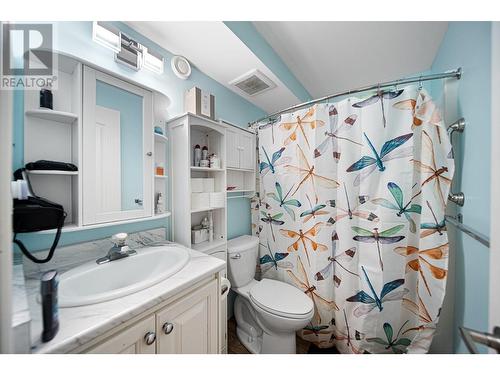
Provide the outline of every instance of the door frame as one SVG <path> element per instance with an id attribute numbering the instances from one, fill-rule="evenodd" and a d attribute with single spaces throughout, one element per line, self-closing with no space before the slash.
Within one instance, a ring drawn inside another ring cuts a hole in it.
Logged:
<path id="1" fill-rule="evenodd" d="M 500 80 L 500 22 L 492 22 L 491 25 L 491 143 L 491 191 L 490 230 L 490 249 L 489 292 L 489 303 L 488 320 L 489 332 L 492 332 L 494 326 L 500 326 L 500 299 L 498 293 L 498 285 L 500 285 L 500 232 L 496 229 L 500 227 L 500 218 L 497 214 L 500 210 L 500 170 L 496 161 L 500 160 L 500 149 L 498 145 L 500 142 Z"/>

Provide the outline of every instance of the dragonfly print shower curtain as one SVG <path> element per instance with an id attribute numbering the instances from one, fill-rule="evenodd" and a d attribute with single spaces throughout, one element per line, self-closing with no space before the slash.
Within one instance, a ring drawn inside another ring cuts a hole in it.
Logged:
<path id="1" fill-rule="evenodd" d="M 313 318 L 299 335 L 321 347 L 336 347 L 341 353 L 420 353 L 428 350 L 436 327 L 445 292 L 448 257 L 448 241 L 444 217 L 447 198 L 454 170 L 450 143 L 439 111 L 426 90 L 411 86 L 403 89 L 381 91 L 363 98 L 348 98 L 337 103 L 321 104 L 282 116 L 277 121 L 261 124 L 258 129 L 259 161 L 258 195 L 253 201 L 253 230 L 260 238 L 259 272 L 261 277 L 278 279 L 294 285 L 313 300 L 315 311 Z"/>

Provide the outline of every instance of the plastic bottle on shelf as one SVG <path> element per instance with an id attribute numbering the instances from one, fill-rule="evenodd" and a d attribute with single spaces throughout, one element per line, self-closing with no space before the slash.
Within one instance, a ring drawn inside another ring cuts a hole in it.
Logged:
<path id="1" fill-rule="evenodd" d="M 203 146 L 201 154 L 201 159 L 204 160 L 208 160 L 208 148 L 207 146 Z"/>
<path id="2" fill-rule="evenodd" d="M 162 193 L 158 193 L 158 196 L 156 204 L 156 213 L 158 214 L 162 214 L 164 210 L 164 205 L 163 200 Z"/>
<path id="3" fill-rule="evenodd" d="M 201 150 L 200 145 L 196 144 L 194 148 L 194 166 L 198 167 L 200 166 L 201 154 Z"/>

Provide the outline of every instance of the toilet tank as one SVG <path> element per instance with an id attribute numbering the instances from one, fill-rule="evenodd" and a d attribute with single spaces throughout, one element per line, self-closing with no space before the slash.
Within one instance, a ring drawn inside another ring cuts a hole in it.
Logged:
<path id="1" fill-rule="evenodd" d="M 228 274 L 231 286 L 236 288 L 244 286 L 254 279 L 257 262 L 259 246 L 259 239 L 260 238 L 248 235 L 244 235 L 228 241 Z"/>

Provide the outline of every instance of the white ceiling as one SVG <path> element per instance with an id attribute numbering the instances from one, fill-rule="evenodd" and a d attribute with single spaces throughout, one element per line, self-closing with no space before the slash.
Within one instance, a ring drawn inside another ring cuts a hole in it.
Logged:
<path id="1" fill-rule="evenodd" d="M 138 32 L 145 36 L 172 53 L 184 56 L 201 71 L 217 81 L 240 95 L 266 112 L 271 113 L 301 101 L 286 87 L 270 69 L 265 66 L 253 52 L 222 22 L 134 22 L 127 22 L 127 24 Z M 261 94 L 251 97 L 243 93 L 228 83 L 253 69 L 258 69 L 276 83 L 276 87 Z"/>
<path id="2" fill-rule="evenodd" d="M 427 70 L 432 64 L 448 26 L 447 22 L 290 22 L 267 22 L 252 22 L 258 30 L 311 95 L 315 98 L 357 87 L 400 78 Z M 265 111 L 271 113 L 301 102 L 256 55 L 222 22 L 191 22 L 126 22 L 129 26 L 174 54 L 183 55 L 201 71 Z M 253 69 L 258 69 L 276 83 L 277 87 L 251 98 L 228 83 Z"/>
<path id="3" fill-rule="evenodd" d="M 278 54 L 296 77 L 309 92 L 315 98 L 361 86 L 399 78 L 424 71 L 430 68 L 438 50 L 448 26 L 448 22 L 253 22 L 256 28 Z"/>

